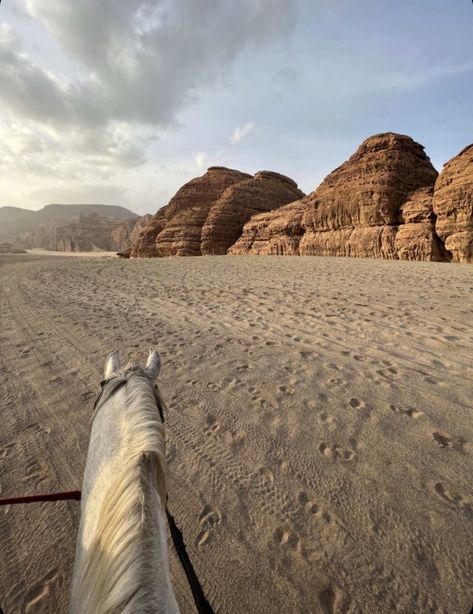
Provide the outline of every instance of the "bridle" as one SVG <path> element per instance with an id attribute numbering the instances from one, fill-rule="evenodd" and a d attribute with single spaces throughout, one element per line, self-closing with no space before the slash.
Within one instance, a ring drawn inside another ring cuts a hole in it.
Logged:
<path id="1" fill-rule="evenodd" d="M 188 554 L 182 533 L 166 505 L 166 515 L 173 544 L 188 581 L 198 613 L 203 614 L 215 614 L 205 595 Z M 0 506 L 8 505 L 67 500 L 81 501 L 81 491 L 66 491 L 64 492 L 48 493 L 37 495 L 12 497 L 0 499 Z M 114 376 L 101 382 L 101 389 L 94 403 L 94 412 L 92 421 L 103 403 L 127 382 L 127 377 Z M 153 388 L 157 407 L 163 426 L 165 421 L 162 403 L 159 397 L 156 384 Z M 0 606 L 0 614 L 3 612 Z"/>

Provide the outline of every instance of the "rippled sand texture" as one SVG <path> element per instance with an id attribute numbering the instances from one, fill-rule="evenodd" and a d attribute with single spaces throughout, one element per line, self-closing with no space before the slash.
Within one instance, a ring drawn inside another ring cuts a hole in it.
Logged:
<path id="1" fill-rule="evenodd" d="M 0 444 L 2 496 L 79 488 L 88 444 L 89 420 L 105 357 L 114 347 L 133 359 L 145 354 L 150 343 L 158 346 L 163 358 L 161 388 L 168 405 L 167 424 L 170 508 L 182 530 L 195 566 L 214 609 L 221 613 L 330 612 L 468 612 L 473 598 L 473 299 L 472 267 L 465 265 L 330 258 L 224 257 L 129 261 L 107 258 L 17 257 L 0 257 L 0 385 L 1 417 Z M 5 612 L 65 612 L 78 519 L 77 502 L 43 504 L 0 509 L 0 592 Z M 177 598 L 184 613 L 194 611 L 186 584 L 173 554 L 172 569 Z"/>

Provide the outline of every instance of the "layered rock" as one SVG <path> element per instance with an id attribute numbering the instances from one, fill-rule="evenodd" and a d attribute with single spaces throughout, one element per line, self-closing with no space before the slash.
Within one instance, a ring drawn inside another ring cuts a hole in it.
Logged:
<path id="1" fill-rule="evenodd" d="M 458 155 L 445 164 L 443 169 L 436 182 L 433 203 L 433 210 L 436 216 L 436 233 L 444 243 L 447 251 L 451 259 L 456 262 L 473 262 L 473 145 L 469 145 Z"/>
<path id="2" fill-rule="evenodd" d="M 164 207 L 158 211 L 138 233 L 131 245 L 129 256 L 132 257 L 157 257 L 158 255 L 156 243 L 156 238 L 164 228 L 166 225 L 166 207 Z"/>
<path id="3" fill-rule="evenodd" d="M 0 243 L 0 254 L 27 254 L 27 251 L 19 247 L 7 242 L 2 242 L 4 243 Z"/>
<path id="4" fill-rule="evenodd" d="M 148 225 L 153 215 L 148 214 L 138 218 L 127 220 L 112 230 L 111 237 L 113 249 L 118 251 L 123 254 L 127 253 L 131 249 L 131 245 L 136 241 L 142 229 Z"/>
<path id="5" fill-rule="evenodd" d="M 167 223 L 156 239 L 156 249 L 159 256 L 192 256 L 201 255 L 202 229 L 213 206 L 226 189 L 235 184 L 250 178 L 248 174 L 222 167 L 210 167 L 204 175 L 190 181 L 180 189 L 167 205 L 165 215 Z"/>
<path id="6" fill-rule="evenodd" d="M 228 252 L 232 254 L 287 254 L 372 257 L 398 259 L 443 260 L 442 247 L 435 234 L 432 206 L 432 190 L 437 174 L 422 146 L 406 136 L 390 133 L 372 136 L 362 144 L 351 158 L 327 176 L 320 186 L 304 199 L 267 214 L 254 217 L 245 225 L 241 237 Z"/>
<path id="7" fill-rule="evenodd" d="M 112 233 L 122 224 L 121 220 L 109 218 L 105 218 L 95 213 L 90 215 L 80 215 L 77 220 L 72 220 L 66 223 L 59 223 L 54 226 L 52 240 L 47 248 L 59 251 L 74 252 L 105 251 L 113 251 L 114 247 L 112 237 Z"/>
<path id="8" fill-rule="evenodd" d="M 299 243 L 304 231 L 302 227 L 302 218 L 306 204 L 304 199 L 289 204 L 276 210 L 256 215 L 249 220 L 243 227 L 241 236 L 227 252 L 232 255 L 250 254 L 255 255 L 299 255 Z"/>
<path id="9" fill-rule="evenodd" d="M 182 256 L 225 254 L 230 246 L 237 240 L 245 223 L 255 213 L 272 210 L 304 195 L 291 179 L 277 173 L 262 171 L 253 176 L 223 167 L 212 167 L 201 177 L 195 178 L 183 186 L 170 201 L 139 234 L 132 247 L 131 257 Z"/>
<path id="10" fill-rule="evenodd" d="M 395 250 L 398 258 L 404 260 L 418 260 L 441 261 L 447 259 L 442 243 L 435 232 L 435 216 L 433 210 L 433 187 L 419 189 L 412 193 L 409 198 L 401 207 L 401 221 L 395 239 Z"/>
<path id="11" fill-rule="evenodd" d="M 424 152 L 424 148 L 407 136 L 389 133 L 369 137 L 348 160 L 329 175 L 309 198 L 302 222 L 305 233 L 300 241 L 300 254 L 397 258 L 395 239 L 398 227 L 402 222 L 401 208 L 411 192 L 433 185 L 437 177 L 437 172 Z"/>
<path id="12" fill-rule="evenodd" d="M 244 225 L 253 215 L 278 209 L 289 202 L 304 196 L 293 180 L 281 174 L 267 171 L 261 171 L 256 173 L 254 177 L 236 184 L 226 189 L 210 210 L 202 230 L 201 243 L 201 251 L 203 255 L 226 254 L 228 249 L 235 243 L 240 236 Z"/>
<path id="13" fill-rule="evenodd" d="M 80 252 L 97 251 L 114 251 L 113 232 L 123 224 L 123 220 L 103 217 L 94 213 L 89 215 L 81 215 L 70 220 L 60 220 L 43 223 L 34 231 L 23 235 L 21 244 L 28 248 L 38 247 L 54 251 Z"/>

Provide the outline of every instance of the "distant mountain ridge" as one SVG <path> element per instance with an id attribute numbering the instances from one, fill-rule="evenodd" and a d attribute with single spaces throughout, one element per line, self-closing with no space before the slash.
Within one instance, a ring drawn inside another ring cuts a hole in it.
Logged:
<path id="1" fill-rule="evenodd" d="M 123 220 L 137 219 L 140 216 L 122 206 L 98 204 L 72 204 L 68 205 L 60 204 L 50 204 L 37 211 L 8 206 L 0 207 L 0 239 L 15 239 L 21 234 L 35 231 L 41 225 L 49 222 L 61 220 L 70 220 L 81 215 L 97 214 L 102 217 Z"/>

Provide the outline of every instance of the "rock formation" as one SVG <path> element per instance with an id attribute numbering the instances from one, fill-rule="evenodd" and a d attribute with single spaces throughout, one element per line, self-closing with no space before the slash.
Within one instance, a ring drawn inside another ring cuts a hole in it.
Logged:
<path id="1" fill-rule="evenodd" d="M 243 228 L 241 236 L 227 252 L 233 255 L 245 254 L 260 255 L 298 255 L 300 239 L 304 232 L 302 225 L 302 218 L 306 203 L 304 199 L 289 204 L 276 210 L 256 215 L 249 220 Z"/>
<path id="2" fill-rule="evenodd" d="M 124 255 L 129 249 L 131 252 L 131 246 L 137 239 L 141 231 L 150 221 L 152 217 L 151 213 L 138 218 L 126 220 L 112 230 L 111 235 L 112 249 L 120 252 Z"/>
<path id="3" fill-rule="evenodd" d="M 166 207 L 162 208 L 138 234 L 131 249 L 131 256 L 211 255 L 220 254 L 355 256 L 410 260 L 473 262 L 473 145 L 467 148 L 445 165 L 440 177 L 421 146 L 408 136 L 392 133 L 384 133 L 367 138 L 350 158 L 326 177 L 319 187 L 306 197 L 292 180 L 276 173 L 261 171 L 254 176 L 221 167 L 211 167 L 206 174 L 189 182 L 179 190 Z"/>
<path id="4" fill-rule="evenodd" d="M 80 215 L 77 220 L 72 220 L 66 223 L 59 223 L 54 226 L 52 236 L 52 240 L 47 249 L 53 249 L 58 251 L 75 252 L 102 251 L 111 251 L 114 249 L 112 239 L 112 232 L 123 223 L 120 220 L 102 217 L 95 213 L 90 215 Z"/>
<path id="5" fill-rule="evenodd" d="M 25 250 L 19 247 L 7 242 L 2 242 L 4 243 L 0 243 L 0 254 L 26 254 L 29 253 Z"/>
<path id="6" fill-rule="evenodd" d="M 124 255 L 128 257 L 157 257 L 156 238 L 164 228 L 166 225 L 166 207 L 162 207 L 155 215 L 151 217 L 150 221 L 139 231 L 131 246 L 129 254 Z"/>
<path id="7" fill-rule="evenodd" d="M 395 251 L 399 259 L 406 260 L 420 260 L 441 261 L 446 259 L 445 250 L 435 231 L 435 217 L 432 204 L 433 194 L 433 187 L 419 189 L 412 193 L 408 199 L 401 207 L 401 222 L 395 237 Z"/>
<path id="8" fill-rule="evenodd" d="M 312 194 L 299 201 L 265 215 L 255 216 L 245 226 L 241 237 L 228 252 L 232 254 L 287 254 L 372 257 L 430 260 L 443 260 L 442 247 L 435 234 L 432 206 L 432 190 L 437 174 L 422 146 L 409 137 L 392 133 L 386 133 L 367 138 L 349 160 L 333 171 Z"/>
<path id="9" fill-rule="evenodd" d="M 433 186 L 437 176 L 437 172 L 424 152 L 423 147 L 407 136 L 388 133 L 371 137 L 364 142 L 350 159 L 330 174 L 310 197 L 303 216 L 302 224 L 305 231 L 300 244 L 300 253 L 310 255 L 328 255 L 397 258 L 395 242 L 398 226 L 402 221 L 401 208 L 411 192 L 421 188 Z"/>
<path id="10" fill-rule="evenodd" d="M 470 145 L 444 165 L 443 169 L 436 182 L 433 201 L 433 210 L 436 216 L 436 232 L 443 242 L 450 257 L 454 262 L 473 262 L 473 145 Z"/>
<path id="11" fill-rule="evenodd" d="M 240 182 L 226 189 L 211 209 L 202 230 L 202 237 L 201 250 L 203 255 L 209 255 L 226 254 L 229 247 L 231 247 L 240 236 L 244 225 L 253 215 L 274 210 L 304 195 L 293 180 L 281 174 L 268 171 L 260 171 L 248 180 Z"/>
<path id="12" fill-rule="evenodd" d="M 133 245 L 131 253 L 132 257 L 181 256 L 225 254 L 227 250 L 239 237 L 244 224 L 254 213 L 273 210 L 304 195 L 288 177 L 267 171 L 262 171 L 253 176 L 223 167 L 212 167 L 201 177 L 195 178 L 183 186 L 171 200 L 167 206 L 160 210 L 147 226 L 142 230 Z"/>
<path id="13" fill-rule="evenodd" d="M 103 217 L 95 213 L 88 215 L 80 215 L 70 220 L 63 220 L 53 221 L 42 224 L 33 231 L 22 236 L 22 245 L 28 248 L 37 247 L 55 251 L 67 252 L 113 251 L 117 249 L 116 238 L 121 248 L 121 241 L 128 231 L 129 234 L 139 218 L 134 218 L 125 222 L 121 219 Z M 117 233 L 115 239 L 113 233 Z"/>

